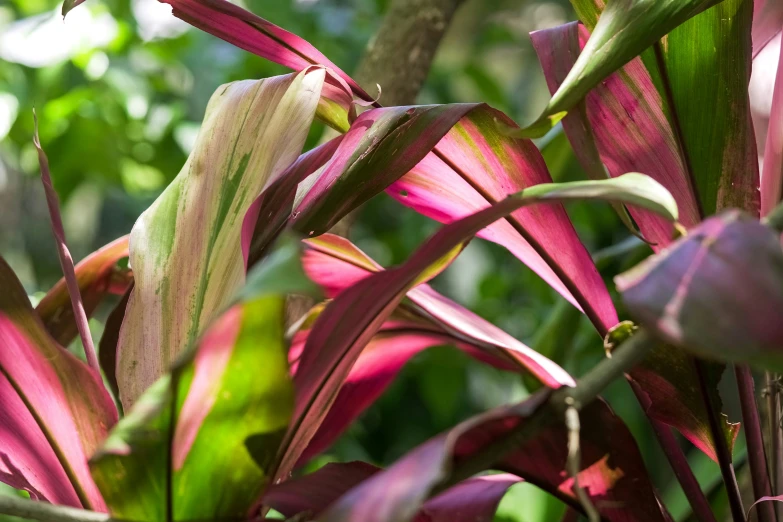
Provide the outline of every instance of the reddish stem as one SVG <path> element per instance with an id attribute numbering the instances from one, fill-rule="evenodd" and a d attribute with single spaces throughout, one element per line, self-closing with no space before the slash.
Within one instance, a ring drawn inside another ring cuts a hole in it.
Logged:
<path id="1" fill-rule="evenodd" d="M 87 363 L 93 370 L 99 373 L 99 365 L 94 346 L 89 329 L 88 321 L 84 307 L 75 273 L 73 260 L 66 244 L 65 234 L 60 212 L 58 197 L 52 183 L 48 159 L 41 146 L 38 134 L 38 121 L 34 110 L 33 112 L 35 129 L 33 142 L 37 150 L 41 173 L 41 178 L 45 193 L 50 216 L 52 229 L 57 246 L 58 254 L 73 309 L 75 322 L 83 344 Z"/>

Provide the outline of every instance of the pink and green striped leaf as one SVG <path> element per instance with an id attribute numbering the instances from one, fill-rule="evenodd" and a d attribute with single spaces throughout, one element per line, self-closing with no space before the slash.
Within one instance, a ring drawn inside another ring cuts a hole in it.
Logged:
<path id="1" fill-rule="evenodd" d="M 467 217 L 445 226 L 426 243 L 404 265 L 377 273 L 358 282 L 338 296 L 317 319 L 304 348 L 294 379 L 297 392 L 295 412 L 279 456 L 275 476 L 281 478 L 288 475 L 321 425 L 339 390 L 364 348 L 394 311 L 410 289 L 422 282 L 422 276 L 432 272 L 434 265 L 443 265 L 443 259 L 453 260 L 454 252 L 484 228 L 523 206 L 577 200 L 595 200 L 640 205 L 676 220 L 677 212 L 673 198 L 660 184 L 643 175 L 629 174 L 623 177 L 607 180 L 537 185 Z"/>
<path id="2" fill-rule="evenodd" d="M 519 428 L 545 403 L 549 393 L 543 390 L 518 405 L 503 407 L 469 419 L 448 432 L 429 441 L 410 452 L 387 469 L 373 474 L 330 505 L 315 519 L 321 522 L 357 522 L 371 519 L 376 522 L 413 520 L 419 510 L 439 497 L 425 503 L 428 496 L 448 482 L 455 465 Z M 602 401 L 596 400 L 582 411 L 582 417 L 592 421 L 581 430 L 582 470 L 577 478 L 604 520 L 614 521 L 661 522 L 667 520 L 661 510 L 633 437 L 619 418 Z M 516 475 L 548 491 L 575 508 L 580 509 L 572 488 L 574 481 L 566 474 L 567 448 L 567 431 L 562 423 L 556 421 L 541 430 L 528 441 L 489 467 Z"/>
<path id="3" fill-rule="evenodd" d="M 757 216 L 759 210 L 758 167 L 754 133 L 751 125 L 748 92 L 751 63 L 752 2 L 741 0 L 724 0 L 712 3 L 714 7 L 694 16 L 680 25 L 642 54 L 641 58 L 665 105 L 665 113 L 677 135 L 682 156 L 697 196 L 701 217 L 708 216 L 724 208 L 737 207 Z M 587 28 L 596 32 L 603 19 L 603 3 L 592 0 L 573 0 L 578 15 Z M 647 140 L 654 141 L 661 139 L 659 135 L 650 135 Z M 621 7 L 618 3 L 609 3 L 606 9 Z"/>
<path id="4" fill-rule="evenodd" d="M 673 104 L 673 113 L 681 130 L 683 147 L 686 152 L 704 216 L 709 216 L 725 208 L 739 208 L 755 216 L 759 215 L 759 182 L 758 157 L 751 119 L 748 90 L 751 68 L 751 32 L 753 9 L 752 3 L 742 0 L 724 0 L 713 8 L 691 19 L 673 31 L 661 42 L 660 47 Z"/>
<path id="5" fill-rule="evenodd" d="M 496 124 L 497 119 L 505 126 L 513 126 L 513 122 L 499 112 L 483 108 L 475 112 L 442 140 L 434 152 L 426 157 L 412 172 L 390 187 L 388 192 L 405 205 L 443 222 L 452 221 L 500 200 L 508 194 L 534 184 L 552 181 L 538 152 L 530 142 L 509 138 Z M 602 333 L 615 324 L 617 319 L 605 287 L 562 209 L 554 207 L 539 212 L 523 212 L 481 234 L 507 247 L 568 299 L 586 312 Z M 356 84 L 307 42 L 240 8 L 221 0 L 167 0 L 174 8 L 174 14 L 194 25 L 249 51 L 296 70 L 317 63 L 335 70 L 351 87 L 356 95 L 365 100 L 371 99 L 356 88 Z M 301 224 L 303 233 L 317 230 L 314 226 Z M 340 190 L 347 193 L 356 185 Z M 523 217 L 528 230 L 519 223 Z M 368 193 L 361 200 L 373 195 Z"/>
<path id="6" fill-rule="evenodd" d="M 0 280 L 3 290 L 0 294 L 0 481 L 28 491 L 34 499 L 105 512 L 106 505 L 90 475 L 86 459 L 99 445 L 117 419 L 116 409 L 99 376 L 51 338 L 33 309 L 22 286 L 5 261 L 0 257 Z"/>
<path id="7" fill-rule="evenodd" d="M 368 407 L 380 396 L 411 357 L 430 347 L 447 344 L 456 346 L 475 358 L 504 370 L 522 372 L 532 375 L 539 381 L 552 388 L 575 385 L 571 376 L 556 364 L 532 350 L 505 332 L 468 310 L 436 292 L 425 283 L 407 292 L 408 299 L 372 339 L 356 361 L 324 421 L 301 457 L 300 462 L 306 461 L 330 446 L 339 435 Z M 304 269 L 312 280 L 321 285 L 328 297 L 333 298 L 354 284 L 383 269 L 346 239 L 339 236 L 325 234 L 317 238 L 307 240 L 303 260 Z M 294 364 L 300 357 L 309 332 L 303 329 L 296 336 L 288 357 Z"/>
<path id="8" fill-rule="evenodd" d="M 295 240 L 278 250 L 248 276 L 248 284 L 232 299 L 233 305 L 211 324 L 205 333 L 174 365 L 171 373 L 162 377 L 144 393 L 91 461 L 92 473 L 106 500 L 113 516 L 130 520 L 148 520 L 245 519 L 271 479 L 269 469 L 293 411 L 293 389 L 288 367 L 284 329 L 285 292 L 307 293 L 314 287 L 301 270 L 295 270 L 300 254 Z"/>
<path id="9" fill-rule="evenodd" d="M 643 172 L 660 182 L 677 200 L 681 223 L 687 227 L 695 226 L 700 220 L 699 209 L 690 180 L 687 168 L 681 157 L 677 138 L 666 116 L 666 107 L 641 59 L 636 57 L 621 69 L 610 75 L 587 94 L 584 100 L 562 120 L 562 124 L 577 157 L 591 180 L 609 176 L 615 177 L 627 172 Z M 584 26 L 574 23 L 532 33 L 531 38 L 542 66 L 550 91 L 555 92 L 575 63 L 589 35 Z M 653 242 L 652 248 L 657 251 L 670 243 L 673 233 L 671 223 L 654 214 L 638 209 L 632 209 L 632 215 L 644 237 Z"/>
<path id="10" fill-rule="evenodd" d="M 90 317 L 107 294 L 123 294 L 132 280 L 130 273 L 117 267 L 117 262 L 128 256 L 128 237 L 124 236 L 108 244 L 86 257 L 75 266 L 75 273 L 87 317 Z M 36 307 L 36 311 L 49 332 L 60 345 L 67 346 L 75 338 L 78 332 L 65 280 L 61 279 L 47 293 Z"/>
<path id="11" fill-rule="evenodd" d="M 279 177 L 299 156 L 316 111 L 325 75 L 324 69 L 314 68 L 296 74 L 255 81 L 237 82 L 220 87 L 210 101 L 195 148 L 179 175 L 135 224 L 130 234 L 130 263 L 134 272 L 135 286 L 130 297 L 118 345 L 117 379 L 123 404 L 127 409 L 144 390 L 165 373 L 179 354 L 195 341 L 216 313 L 223 309 L 245 278 L 245 261 L 241 243 L 245 215 L 264 188 Z"/>
<path id="12" fill-rule="evenodd" d="M 512 127 L 514 123 L 501 112 L 482 106 L 464 118 L 438 144 L 433 153 L 428 155 L 409 173 L 390 186 L 387 192 L 400 203 L 438 221 L 448 223 L 494 204 L 510 194 L 532 186 L 552 182 L 539 150 L 528 140 L 509 138 L 497 123 Z M 606 288 L 586 249 L 579 239 L 564 209 L 559 204 L 520 209 L 480 232 L 478 236 L 504 246 L 568 300 L 586 313 L 599 331 L 603 333 L 617 322 L 617 316 Z"/>
<path id="13" fill-rule="evenodd" d="M 591 36 L 572 68 L 538 119 L 516 134 L 528 137 L 541 137 L 583 99 L 592 88 L 683 23 L 724 0 L 614 0 L 606 3 L 601 0 L 572 0 L 582 21 L 591 29 Z"/>
<path id="14" fill-rule="evenodd" d="M 311 517 L 317 516 L 332 503 L 345 493 L 382 470 L 369 464 L 357 461 L 348 463 L 331 463 L 311 474 L 286 481 L 271 488 L 264 497 L 264 503 L 290 518 L 298 514 L 306 514 Z M 472 478 L 462 482 L 425 502 L 412 520 L 416 522 L 492 522 L 496 510 L 500 501 L 510 487 L 523 481 L 513 474 L 495 474 Z"/>
<path id="15" fill-rule="evenodd" d="M 617 286 L 631 315 L 662 340 L 704 358 L 751 364 L 767 369 L 783 369 L 783 254 L 778 233 L 738 211 L 727 211 L 706 221 L 668 249 L 616 278 Z"/>
<path id="16" fill-rule="evenodd" d="M 574 382 L 570 375 L 556 364 L 542 356 L 499 328 L 439 293 L 426 284 L 421 284 L 406 293 L 411 304 L 402 304 L 404 310 L 437 326 L 439 330 L 481 350 L 485 350 L 490 357 L 505 362 L 505 366 L 527 371 L 548 387 L 573 386 Z M 303 257 L 303 266 L 310 279 L 322 286 L 328 297 L 333 298 L 366 277 L 384 269 L 344 237 L 329 234 L 325 234 L 317 238 L 305 240 L 306 247 Z"/>
<path id="17" fill-rule="evenodd" d="M 365 201 L 379 193 L 417 165 L 462 118 L 473 112 L 484 110 L 486 106 L 479 104 L 450 104 L 443 105 L 379 108 L 364 112 L 352 125 L 332 158 L 318 174 L 317 178 L 298 202 L 291 220 L 294 227 L 307 235 L 316 235 L 327 231 L 342 217 Z"/>

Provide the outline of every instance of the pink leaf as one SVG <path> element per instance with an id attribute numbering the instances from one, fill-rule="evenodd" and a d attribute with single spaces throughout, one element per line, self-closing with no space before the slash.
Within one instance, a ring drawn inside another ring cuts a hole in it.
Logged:
<path id="1" fill-rule="evenodd" d="M 528 140 L 509 138 L 500 126 L 515 127 L 514 123 L 501 112 L 486 107 L 470 113 L 439 142 L 435 150 L 406 175 L 390 187 L 387 192 L 399 202 L 433 219 L 447 223 L 463 217 L 503 199 L 507 195 L 537 184 L 550 183 L 551 179 L 538 149 Z M 617 316 L 606 288 L 586 249 L 579 239 L 564 209 L 559 205 L 549 205 L 517 210 L 505 219 L 480 232 L 478 236 L 504 246 L 574 305 L 583 310 L 602 334 L 617 322 Z"/>
<path id="2" fill-rule="evenodd" d="M 755 58 L 783 27 L 783 4 L 778 0 L 754 0 L 754 7 L 752 31 L 753 58 Z"/>
<path id="3" fill-rule="evenodd" d="M 307 513 L 315 517 L 347 491 L 382 470 L 365 462 L 351 462 L 346 464 L 331 463 L 311 474 L 284 482 L 271 488 L 264 497 L 265 503 L 288 517 L 301 513 Z M 413 522 L 491 522 L 498 505 L 508 488 L 522 481 L 519 477 L 509 474 L 498 474 L 472 478 L 462 482 L 424 503 Z"/>
<path id="4" fill-rule="evenodd" d="M 499 408 L 465 421 L 447 433 L 433 439 L 413 450 L 386 470 L 373 474 L 329 506 L 317 519 L 321 522 L 347 522 L 371 520 L 378 522 L 412 519 L 433 490 L 446 483 L 454 466 L 518 428 L 546 402 L 548 391 L 531 396 L 527 401 L 517 405 Z M 582 415 L 592 421 L 582 429 L 582 470 L 579 475 L 580 486 L 584 487 L 604 519 L 611 521 L 665 521 L 633 438 L 618 416 L 617 418 L 602 401 L 595 401 L 584 409 Z M 573 482 L 564 471 L 567 458 L 566 430 L 561 422 L 555 422 L 542 430 L 492 467 L 512 473 L 545 489 L 571 505 L 580 509 L 571 487 Z"/>
<path id="5" fill-rule="evenodd" d="M 686 167 L 681 158 L 675 135 L 664 113 L 664 103 L 641 59 L 637 57 L 595 87 L 586 97 L 581 107 L 570 112 L 562 121 L 564 129 L 580 162 L 587 172 L 598 171 L 590 177 L 598 177 L 606 165 L 609 176 L 617 177 L 627 172 L 642 172 L 654 178 L 670 191 L 677 200 L 681 223 L 689 228 L 700 222 L 698 206 Z M 531 39 L 543 68 L 550 91 L 554 93 L 568 74 L 589 37 L 587 29 L 576 21 L 562 26 L 531 33 Z M 631 213 L 644 236 L 656 244 L 652 247 L 657 251 L 670 243 L 673 232 L 673 226 L 662 218 L 642 209 L 631 209 Z"/>
<path id="6" fill-rule="evenodd" d="M 160 0 L 171 5 L 175 16 L 200 29 L 252 53 L 296 71 L 300 71 L 312 65 L 322 65 L 334 71 L 342 81 L 348 84 L 353 92 L 364 100 L 373 99 L 361 89 L 356 82 L 307 41 L 247 11 L 224 0 Z"/>
<path id="7" fill-rule="evenodd" d="M 0 298 L 0 387 L 3 391 L 0 395 L 0 446 L 1 457 L 0 479 L 14 486 L 30 490 L 34 497 L 73 506 L 105 511 L 106 506 L 89 473 L 87 459 L 104 439 L 108 431 L 117 420 L 117 412 L 98 375 L 53 340 L 46 331 L 30 305 L 24 290 L 5 261 L 0 258 L 0 278 L 3 288 Z"/>

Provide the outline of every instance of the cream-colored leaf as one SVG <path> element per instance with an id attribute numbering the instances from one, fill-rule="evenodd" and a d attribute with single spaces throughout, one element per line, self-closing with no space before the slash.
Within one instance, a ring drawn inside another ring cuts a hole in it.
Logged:
<path id="1" fill-rule="evenodd" d="M 135 287 L 129 301 L 119 341 L 117 377 L 121 399 L 126 411 L 141 393 L 161 376 L 180 353 L 192 343 L 244 282 L 245 265 L 241 250 L 241 229 L 246 212 L 263 188 L 283 172 L 300 154 L 318 106 L 325 75 L 324 69 L 309 69 L 299 73 L 261 80 L 235 82 L 220 87 L 211 98 L 195 148 L 180 173 L 148 210 L 143 213 L 133 228 L 130 237 L 130 262 L 134 271 Z"/>

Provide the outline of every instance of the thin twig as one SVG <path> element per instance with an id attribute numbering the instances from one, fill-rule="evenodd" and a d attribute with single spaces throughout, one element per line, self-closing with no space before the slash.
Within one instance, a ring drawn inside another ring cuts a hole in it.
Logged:
<path id="1" fill-rule="evenodd" d="M 52 229 L 57 246 L 59 258 L 68 290 L 74 314 L 74 318 L 82 341 L 88 365 L 99 374 L 100 370 L 95 348 L 91 336 L 87 318 L 75 273 L 73 260 L 67 247 L 64 229 L 61 217 L 58 198 L 53 186 L 47 157 L 41 146 L 38 133 L 38 120 L 34 109 L 33 112 L 35 128 L 33 141 L 37 150 L 41 173 L 41 178 L 45 193 L 50 216 Z"/>
<path id="2" fill-rule="evenodd" d="M 600 522 L 600 515 L 591 501 L 588 494 L 579 484 L 579 474 L 581 470 L 580 431 L 580 423 L 579 414 L 573 400 L 570 397 L 566 399 L 567 408 L 565 412 L 565 425 L 568 431 L 568 447 L 567 470 L 573 481 L 573 490 L 590 522 Z"/>

